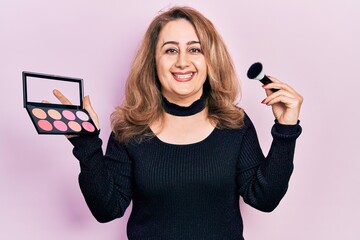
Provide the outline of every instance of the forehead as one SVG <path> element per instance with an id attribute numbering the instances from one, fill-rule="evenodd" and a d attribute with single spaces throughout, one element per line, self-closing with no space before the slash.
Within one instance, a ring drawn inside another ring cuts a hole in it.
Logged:
<path id="1" fill-rule="evenodd" d="M 174 20 L 167 23 L 164 26 L 161 30 L 159 36 L 159 41 L 157 42 L 162 43 L 168 41 L 176 41 L 180 43 L 184 41 L 186 42 L 191 41 L 198 41 L 198 37 L 192 24 L 188 21 L 184 19 L 177 19 L 179 20 Z"/>

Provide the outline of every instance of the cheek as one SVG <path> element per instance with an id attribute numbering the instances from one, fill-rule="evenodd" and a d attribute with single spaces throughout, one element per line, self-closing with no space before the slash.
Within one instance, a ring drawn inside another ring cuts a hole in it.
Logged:
<path id="1" fill-rule="evenodd" d="M 196 59 L 198 60 L 194 61 L 194 65 L 195 65 L 197 69 L 200 74 L 204 74 L 207 75 L 207 65 L 204 59 Z"/>
<path id="2" fill-rule="evenodd" d="M 168 62 L 163 59 L 164 58 L 157 58 L 156 61 L 156 68 L 157 74 L 161 87 L 163 87 L 167 88 L 168 84 L 169 73 L 169 69 L 166 63 Z"/>
<path id="3" fill-rule="evenodd" d="M 205 61 L 200 61 L 198 64 L 198 70 L 201 80 L 201 84 L 204 84 L 207 78 L 208 73 L 207 70 L 207 65 Z"/>
<path id="4" fill-rule="evenodd" d="M 156 59 L 156 67 L 158 75 L 161 75 L 168 74 L 170 70 L 171 65 L 169 59 L 163 58 L 162 59 L 161 57 Z"/>

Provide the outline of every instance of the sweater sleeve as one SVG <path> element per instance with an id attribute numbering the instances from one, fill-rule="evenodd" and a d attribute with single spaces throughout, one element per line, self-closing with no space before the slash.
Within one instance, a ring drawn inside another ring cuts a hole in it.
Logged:
<path id="1" fill-rule="evenodd" d="M 123 215 L 131 200 L 132 192 L 132 163 L 124 145 L 118 143 L 112 133 L 109 138 L 105 156 L 103 155 L 102 146 L 102 141 L 98 135 L 92 135 L 76 137 L 68 139 L 74 145 L 73 154 L 79 160 L 80 164 L 79 184 L 87 205 L 94 216 L 99 222 L 108 222 Z"/>
<path id="2" fill-rule="evenodd" d="M 241 150 L 237 165 L 237 179 L 239 192 L 246 203 L 257 209 L 265 212 L 269 212 L 275 209 L 285 194 L 288 188 L 288 184 L 293 170 L 293 162 L 296 138 L 301 134 L 302 129 L 299 123 L 295 125 L 282 125 L 276 121 L 271 131 L 273 138 L 272 144 L 267 157 L 264 156 L 260 147 L 256 131 L 249 117 L 245 115 L 245 132 L 242 143 Z"/>

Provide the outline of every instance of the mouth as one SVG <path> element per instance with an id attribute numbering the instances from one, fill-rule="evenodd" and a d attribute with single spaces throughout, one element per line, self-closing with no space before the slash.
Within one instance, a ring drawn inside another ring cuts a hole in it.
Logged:
<path id="1" fill-rule="evenodd" d="M 179 72 L 175 72 L 177 73 L 172 73 L 173 76 L 176 81 L 180 82 L 184 82 L 191 81 L 195 74 L 195 72 L 185 72 L 183 73 Z"/>

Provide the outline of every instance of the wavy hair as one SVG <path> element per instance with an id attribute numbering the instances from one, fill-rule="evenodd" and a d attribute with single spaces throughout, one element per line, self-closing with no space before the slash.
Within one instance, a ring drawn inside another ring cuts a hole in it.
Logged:
<path id="1" fill-rule="evenodd" d="M 199 12 L 189 7 L 173 7 L 167 11 L 160 13 L 150 24 L 146 32 L 132 64 L 126 84 L 124 100 L 121 105 L 117 107 L 111 115 L 111 121 L 112 129 L 116 137 L 119 142 L 126 142 L 131 139 L 135 139 L 141 141 L 148 137 L 152 137 L 153 133 L 149 129 L 150 125 L 156 121 L 163 119 L 164 110 L 162 106 L 161 89 L 156 71 L 155 52 L 159 34 L 162 29 L 168 22 L 180 19 L 184 19 L 190 22 L 193 26 L 201 44 L 202 51 L 204 55 L 207 65 L 207 76 L 206 85 L 207 97 L 208 117 L 217 128 L 241 128 L 244 124 L 243 122 L 244 114 L 243 110 L 235 105 L 240 93 L 240 88 L 232 60 L 224 43 L 221 37 L 211 22 Z"/>

